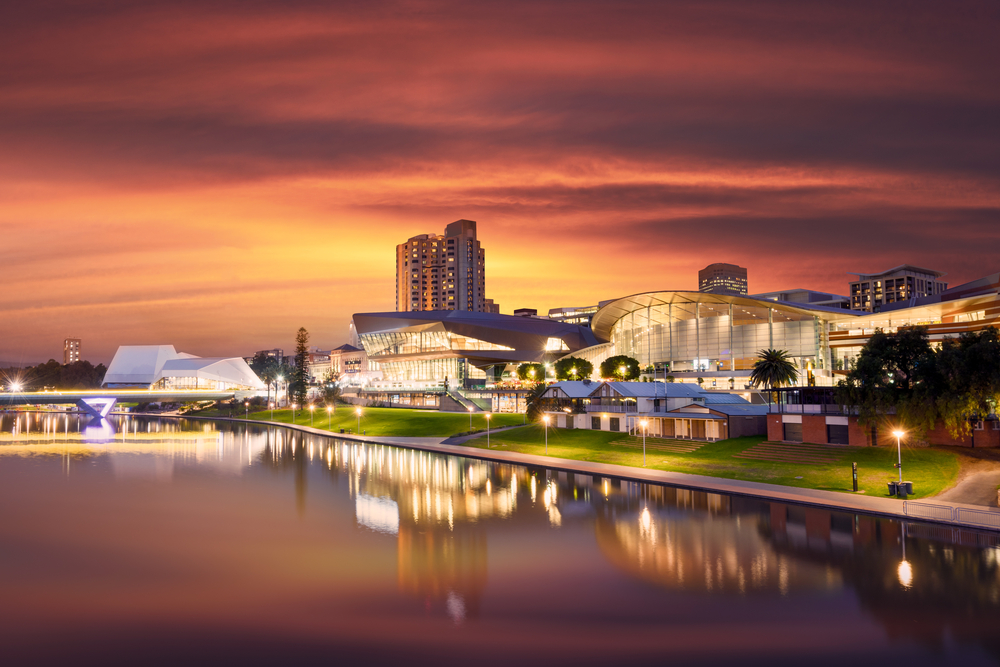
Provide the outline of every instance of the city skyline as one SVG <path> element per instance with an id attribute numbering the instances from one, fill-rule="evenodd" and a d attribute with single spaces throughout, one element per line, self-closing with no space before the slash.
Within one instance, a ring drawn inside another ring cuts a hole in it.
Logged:
<path id="1" fill-rule="evenodd" d="M 634 5 L 615 13 L 599 5 L 517 4 L 471 11 L 445 3 L 340 8 L 302 3 L 244 8 L 228 3 L 83 7 L 44 3 L 14 8 L 0 32 L 5 44 L 0 73 L 0 197 L 8 282 L 1 301 L 0 360 L 35 362 L 56 357 L 67 335 L 84 340 L 84 359 L 107 363 L 119 344 L 169 343 L 208 357 L 285 346 L 302 325 L 322 347 L 346 342 L 352 313 L 393 310 L 393 247 L 401 240 L 463 218 L 478 221 L 480 239 L 490 251 L 487 294 L 505 310 L 575 306 L 656 289 L 697 289 L 697 271 L 713 261 L 748 267 L 754 293 L 799 288 L 846 294 L 850 272 L 879 272 L 905 263 L 941 270 L 953 286 L 993 272 L 998 239 L 997 76 L 987 46 L 997 24 L 994 8 L 960 2 L 945 16 L 932 4 L 912 4 L 903 22 L 887 5 Z"/>

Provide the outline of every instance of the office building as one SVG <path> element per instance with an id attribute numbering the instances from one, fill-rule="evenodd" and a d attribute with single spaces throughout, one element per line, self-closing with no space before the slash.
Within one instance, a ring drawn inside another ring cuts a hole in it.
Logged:
<path id="1" fill-rule="evenodd" d="M 748 291 L 747 269 L 733 264 L 721 263 L 713 263 L 699 271 L 699 291 L 721 294 L 747 295 Z"/>
<path id="2" fill-rule="evenodd" d="M 66 338 L 64 341 L 63 365 L 77 362 L 81 360 L 81 340 L 77 338 Z"/>
<path id="3" fill-rule="evenodd" d="M 455 311 L 488 312 L 488 307 L 485 292 L 485 253 L 477 238 L 475 221 L 459 220 L 446 226 L 444 235 L 424 234 L 412 237 L 396 247 L 396 311 L 401 312 L 432 311 L 442 310 Z"/>
<path id="4" fill-rule="evenodd" d="M 858 279 L 850 283 L 851 310 L 879 312 L 885 305 L 907 301 L 916 298 L 939 294 L 947 290 L 947 283 L 937 280 L 947 274 L 940 272 L 921 268 L 910 265 L 902 265 L 877 274 L 856 274 Z"/>
<path id="5" fill-rule="evenodd" d="M 566 323 L 575 324 L 589 328 L 593 316 L 598 310 L 598 305 L 583 307 L 571 307 L 553 308 L 548 311 L 548 318 L 554 320 Z"/>

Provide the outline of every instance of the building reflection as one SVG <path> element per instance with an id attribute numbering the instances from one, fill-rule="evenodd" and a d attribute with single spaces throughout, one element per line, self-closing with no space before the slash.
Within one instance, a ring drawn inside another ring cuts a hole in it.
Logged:
<path id="1" fill-rule="evenodd" d="M 289 473 L 294 482 L 299 513 L 306 513 L 309 488 L 327 477 L 351 496 L 357 527 L 396 540 L 398 589 L 424 605 L 428 612 L 460 622 L 477 617 L 489 575 L 490 526 L 514 520 L 521 525 L 592 529 L 601 554 L 621 572 L 663 590 L 706 596 L 805 596 L 840 591 L 854 595 L 891 638 L 941 646 L 952 639 L 976 642 L 1000 657 L 1000 633 L 993 632 L 1000 618 L 1000 534 L 823 510 L 815 508 L 476 460 L 239 424 L 222 427 L 206 422 L 117 419 L 113 438 L 91 438 L 73 415 L 0 415 L 0 455 L 63 457 L 68 475 L 78 462 L 107 457 L 116 476 L 169 476 L 174 464 L 190 459 L 234 472 L 260 466 Z"/>

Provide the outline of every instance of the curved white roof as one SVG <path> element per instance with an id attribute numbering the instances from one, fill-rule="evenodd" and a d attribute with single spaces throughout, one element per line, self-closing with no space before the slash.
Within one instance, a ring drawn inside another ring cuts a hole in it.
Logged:
<path id="1" fill-rule="evenodd" d="M 151 385 L 166 377 L 195 377 L 201 379 L 264 389 L 264 385 L 242 357 L 222 358 L 201 358 L 185 353 L 178 353 L 172 345 L 148 345 L 144 346 L 120 346 L 106 372 L 104 384 Z"/>

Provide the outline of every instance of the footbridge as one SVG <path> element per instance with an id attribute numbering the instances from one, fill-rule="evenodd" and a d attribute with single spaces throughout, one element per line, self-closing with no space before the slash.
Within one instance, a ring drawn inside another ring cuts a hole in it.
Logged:
<path id="1" fill-rule="evenodd" d="M 0 409 L 17 406 L 38 405 L 74 404 L 84 412 L 96 418 L 105 419 L 117 402 L 190 402 L 216 400 L 224 400 L 236 397 L 241 399 L 255 395 L 253 391 L 170 390 L 113 389 L 95 390 L 22 392 L 0 393 Z"/>

